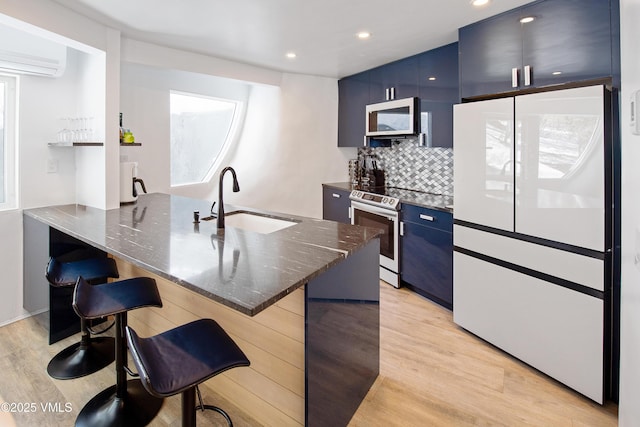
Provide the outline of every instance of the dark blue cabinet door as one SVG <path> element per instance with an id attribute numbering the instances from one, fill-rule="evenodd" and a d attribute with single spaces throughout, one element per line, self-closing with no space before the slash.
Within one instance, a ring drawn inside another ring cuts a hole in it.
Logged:
<path id="1" fill-rule="evenodd" d="M 458 43 L 454 43 L 429 51 L 419 55 L 418 84 L 418 94 L 421 105 L 421 132 L 427 134 L 433 147 L 453 147 L 453 105 L 459 102 L 458 55 Z"/>
<path id="2" fill-rule="evenodd" d="M 521 27 L 519 20 L 520 11 L 514 10 L 459 29 L 460 97 L 465 98 L 479 95 L 500 93 L 515 90 L 512 86 L 511 69 L 522 67 L 522 50 Z"/>
<path id="3" fill-rule="evenodd" d="M 420 293 L 433 299 L 448 308 L 452 308 L 453 300 L 453 239 L 451 233 L 411 223 L 404 223 L 404 235 L 402 239 L 402 259 L 401 274 L 402 280 L 413 287 Z"/>
<path id="4" fill-rule="evenodd" d="M 498 93 L 612 76 L 616 72 L 613 68 L 612 48 L 617 45 L 617 40 L 611 36 L 616 33 L 618 0 L 545 0 L 521 7 L 459 29 L 460 71 L 460 97 L 465 98 Z M 525 83 L 525 65 L 531 68 L 529 85 Z M 512 71 L 515 67 L 518 71 L 517 85 L 512 85 Z M 533 22 L 523 23 L 519 22 L 523 17 L 534 17 Z"/>
<path id="5" fill-rule="evenodd" d="M 434 226 L 427 226 L 408 221 L 406 221 L 405 208 L 403 204 L 404 231 L 401 241 L 401 278 L 404 284 L 408 284 L 419 293 L 435 301 L 448 308 L 452 308 L 453 300 L 453 236 L 450 230 L 452 222 L 451 214 L 426 210 L 422 211 L 434 218 Z M 416 210 L 415 206 L 408 209 Z"/>
<path id="6" fill-rule="evenodd" d="M 524 12 L 529 16 L 535 17 L 534 21 L 522 25 L 523 66 L 528 65 L 532 66 L 532 86 L 540 86 L 612 76 L 612 68 L 610 10 L 609 0 L 548 0 L 525 8 Z"/>
<path id="7" fill-rule="evenodd" d="M 323 219 L 346 223 L 351 223 L 349 216 L 350 201 L 349 196 L 350 192 L 345 190 L 341 190 L 329 187 L 323 187 Z"/>
<path id="8" fill-rule="evenodd" d="M 394 99 L 399 99 L 417 96 L 418 56 L 414 56 L 397 61 L 369 70 L 370 80 L 370 90 L 369 103 L 374 103 L 386 101 L 386 89 L 394 89 L 395 95 Z"/>
<path id="9" fill-rule="evenodd" d="M 338 142 L 338 147 L 359 147 L 363 145 L 365 130 L 365 108 L 369 101 L 369 74 L 365 72 L 345 78 L 338 81 L 339 93 Z"/>

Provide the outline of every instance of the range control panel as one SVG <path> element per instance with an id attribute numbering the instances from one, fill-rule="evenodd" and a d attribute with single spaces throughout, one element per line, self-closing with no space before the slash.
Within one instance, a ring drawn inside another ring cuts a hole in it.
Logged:
<path id="1" fill-rule="evenodd" d="M 353 190 L 350 195 L 350 199 L 377 206 L 393 210 L 398 210 L 400 205 L 400 199 L 380 194 L 370 193 L 358 190 Z"/>

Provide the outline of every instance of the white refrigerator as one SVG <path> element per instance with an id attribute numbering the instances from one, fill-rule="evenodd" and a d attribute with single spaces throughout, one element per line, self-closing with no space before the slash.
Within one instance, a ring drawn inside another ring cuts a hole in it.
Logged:
<path id="1" fill-rule="evenodd" d="M 607 368 L 609 362 L 610 294 L 612 278 L 612 175 L 609 92 L 603 85 L 536 93 L 461 104 L 454 106 L 454 282 L 453 311 L 455 323 L 599 403 L 603 403 Z"/>

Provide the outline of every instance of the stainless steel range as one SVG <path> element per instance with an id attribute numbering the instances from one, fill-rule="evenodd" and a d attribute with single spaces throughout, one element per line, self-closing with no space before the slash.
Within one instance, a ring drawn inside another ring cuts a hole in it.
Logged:
<path id="1" fill-rule="evenodd" d="M 384 189 L 380 189 L 383 194 L 358 190 L 353 190 L 350 195 L 351 203 L 351 224 L 381 228 L 385 231 L 380 237 L 380 278 L 396 288 L 400 288 L 399 269 L 399 219 L 400 199 L 384 194 Z"/>

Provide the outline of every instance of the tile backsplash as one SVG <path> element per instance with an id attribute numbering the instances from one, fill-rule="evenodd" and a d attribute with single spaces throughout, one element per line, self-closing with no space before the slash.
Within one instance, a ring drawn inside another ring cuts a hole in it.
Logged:
<path id="1" fill-rule="evenodd" d="M 361 162 L 364 155 L 375 154 L 378 159 L 378 167 L 385 170 L 386 187 L 395 187 L 451 196 L 453 195 L 453 148 L 436 148 L 420 147 L 417 140 L 405 140 L 398 143 L 394 142 L 390 147 L 358 148 L 358 158 Z"/>

